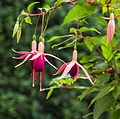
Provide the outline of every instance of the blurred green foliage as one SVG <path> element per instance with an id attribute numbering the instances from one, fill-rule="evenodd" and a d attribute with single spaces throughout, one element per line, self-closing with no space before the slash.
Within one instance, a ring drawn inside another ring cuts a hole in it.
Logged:
<path id="1" fill-rule="evenodd" d="M 32 83 L 31 70 L 29 66 L 28 67 L 28 62 L 23 65 L 20 67 L 15 69 L 14 67 L 18 62 L 11 58 L 16 54 L 13 53 L 12 48 L 16 49 L 17 50 L 30 50 L 30 45 L 32 38 L 33 33 L 36 19 L 32 18 L 33 26 L 25 24 L 23 25 L 22 34 L 21 40 L 19 44 L 16 44 L 16 39 L 12 37 L 12 31 L 17 17 L 22 9 L 26 9 L 26 6 L 30 3 L 29 0 L 20 0 L 16 1 L 10 0 L 1 0 L 0 3 L 0 119 L 55 119 L 80 119 L 86 112 L 87 114 L 87 105 L 86 100 L 84 103 L 80 103 L 77 99 L 76 101 L 77 94 L 81 91 L 66 90 L 64 88 L 63 90 L 59 89 L 54 92 L 53 97 L 48 100 L 46 100 L 47 91 L 45 92 L 40 93 L 39 90 L 39 84 L 36 84 L 36 88 L 32 88 Z M 62 30 L 59 26 L 62 22 L 63 16 L 64 18 L 66 11 L 67 13 L 67 9 L 65 7 L 64 9 L 60 8 L 54 13 L 50 19 L 49 24 L 49 28 L 47 29 L 45 37 L 47 40 L 51 38 L 54 34 L 59 35 L 63 35 L 61 34 L 67 33 L 67 26 L 63 29 Z M 46 64 L 46 68 L 44 78 L 44 87 L 47 87 L 49 83 L 52 78 L 52 74 L 56 72 L 56 71 L 51 68 Z M 71 52 L 71 50 L 66 50 L 65 52 L 61 51 L 60 50 L 59 56 L 58 54 L 55 50 L 51 50 L 50 44 L 46 42 L 46 51 L 49 51 L 49 53 L 53 53 L 60 57 L 66 59 L 66 57 L 64 56 L 71 57 L 67 52 Z M 53 0 L 49 1 L 48 0 L 44 1 L 39 1 L 41 2 L 40 6 L 41 6 L 47 3 L 47 4 L 51 4 Z M 54 64 L 59 65 L 61 65 L 55 61 L 54 60 Z M 41 32 L 39 28 L 38 33 Z M 89 97 L 87 100 L 89 101 Z M 57 20 L 56 18 L 57 15 Z"/>
<path id="2" fill-rule="evenodd" d="M 106 31 L 107 21 L 100 16 L 109 16 L 108 10 L 106 8 L 107 4 L 111 5 L 114 1 L 104 0 L 99 1 L 99 4 L 89 4 L 83 0 L 79 0 L 76 6 L 72 10 L 72 7 L 68 5 L 65 5 L 54 11 L 51 16 L 49 22 L 48 27 L 45 33 L 45 39 L 46 41 L 56 36 L 62 36 L 68 34 L 69 32 L 73 34 L 77 32 L 82 32 L 84 39 L 79 39 L 79 42 L 77 43 L 78 49 L 79 54 L 78 55 L 79 62 L 83 64 L 86 68 L 90 69 L 90 72 L 96 82 L 95 87 L 90 86 L 89 80 L 84 80 L 79 76 L 78 80 L 72 85 L 76 87 L 67 87 L 66 84 L 71 82 L 71 80 L 60 80 L 66 87 L 54 90 L 52 97 L 47 100 L 46 99 L 48 91 L 39 92 L 39 82 L 36 82 L 36 87 L 32 89 L 32 84 L 31 69 L 28 64 L 28 62 L 16 69 L 14 67 L 18 62 L 11 58 L 15 55 L 11 49 L 30 51 L 31 43 L 35 25 L 37 19 L 31 17 L 32 25 L 23 23 L 21 39 L 17 45 L 16 38 L 12 38 L 12 31 L 17 18 L 21 11 L 22 10 L 26 10 L 26 8 L 30 2 L 29 0 L 20 0 L 16 1 L 10 0 L 6 0 L 4 1 L 0 1 L 0 62 L 0 115 L 0 119 L 22 119 L 26 118 L 31 119 L 81 119 L 98 119 L 100 115 L 100 119 L 115 119 L 119 118 L 120 107 L 119 98 L 120 93 L 119 78 L 119 73 L 120 69 L 119 64 L 119 53 L 116 53 L 116 59 L 113 59 L 114 53 L 109 58 L 109 55 L 117 45 L 119 51 L 119 44 L 116 39 L 119 38 L 120 34 L 116 33 L 115 37 L 112 43 L 115 45 L 111 46 L 106 46 Z M 64 46 L 60 45 L 59 49 L 63 49 L 58 52 L 58 47 L 54 45 L 64 41 L 59 38 L 58 40 L 54 39 L 54 43 L 52 42 L 45 42 L 46 47 L 45 52 L 52 53 L 66 61 L 70 61 L 73 47 L 73 43 L 67 46 L 68 42 Z M 43 85 L 44 88 L 49 87 L 49 83 L 56 86 L 56 82 L 59 80 L 54 79 L 52 74 L 57 71 L 53 69 L 46 64 Z M 48 3 L 51 7 L 55 1 L 51 0 L 47 0 L 43 1 L 35 0 L 41 4 L 36 4 L 36 7 L 33 8 L 33 13 L 38 11 L 37 7 L 41 7 Z M 80 19 L 81 27 L 80 29 L 76 29 L 77 27 L 76 17 L 73 11 L 75 11 Z M 53 61 L 50 59 L 58 68 L 61 64 L 57 61 Z M 57 0 L 56 5 L 60 4 L 65 0 Z M 116 29 L 119 30 L 118 20 L 116 20 Z M 41 24 L 39 22 L 39 27 L 37 33 L 40 34 Z M 117 72 L 115 76 L 114 64 L 116 63 Z M 119 5 L 118 8 L 113 13 L 118 14 Z M 110 7 L 109 12 L 113 11 L 113 7 Z M 82 87 L 79 86 L 87 86 L 86 90 Z M 26 22 L 31 21 L 27 19 Z M 117 5 L 120 1 L 118 0 Z M 37 38 L 38 41 L 39 34 Z M 108 101 L 105 103 L 106 99 Z M 55 46 L 52 48 L 51 46 Z M 108 111 L 108 113 L 104 112 Z M 89 11 L 88 13 L 87 8 Z M 93 105 L 91 104 L 96 103 Z"/>

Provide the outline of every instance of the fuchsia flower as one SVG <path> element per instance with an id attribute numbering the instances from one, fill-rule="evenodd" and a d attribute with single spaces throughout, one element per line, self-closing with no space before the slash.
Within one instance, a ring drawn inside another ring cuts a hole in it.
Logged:
<path id="1" fill-rule="evenodd" d="M 63 73 L 61 77 L 59 78 L 63 78 L 69 73 L 72 78 L 72 79 L 76 79 L 78 76 L 78 75 L 80 68 L 81 68 L 91 83 L 94 85 L 94 84 L 91 79 L 88 73 L 84 67 L 77 62 L 77 52 L 75 49 L 73 52 L 73 56 L 72 61 L 68 63 L 64 63 L 59 69 L 56 73 L 55 75 L 56 75 L 62 72 L 63 70 Z"/>
<path id="2" fill-rule="evenodd" d="M 58 69 L 56 67 L 47 60 L 46 56 L 49 56 L 54 58 L 64 63 L 64 61 L 57 57 L 51 54 L 44 53 L 44 45 L 41 41 L 38 45 L 38 53 L 31 58 L 30 61 L 33 61 L 32 65 L 34 70 L 36 71 L 34 72 L 40 72 L 40 92 L 42 88 L 42 83 L 44 71 L 44 67 L 45 63 L 46 62 L 56 69 Z M 34 79 L 36 79 L 35 76 L 36 76 L 35 74 Z"/>
<path id="3" fill-rule="evenodd" d="M 27 61 L 30 58 L 33 56 L 37 54 L 36 47 L 37 47 L 37 44 L 35 40 L 32 41 L 32 45 L 31 45 L 32 46 L 31 49 L 33 50 L 31 52 L 27 52 L 27 51 L 21 51 L 21 52 L 17 52 L 17 51 L 13 50 L 15 53 L 22 54 L 23 56 L 20 56 L 20 57 L 13 57 L 14 59 L 17 59 L 17 60 L 23 60 L 24 61 L 14 67 L 18 67 Z M 23 59 L 24 59 L 24 60 Z"/>
<path id="4" fill-rule="evenodd" d="M 93 3 L 95 1 L 93 0 L 87 0 L 87 2 Z"/>
<path id="5" fill-rule="evenodd" d="M 113 37 L 115 32 L 115 28 L 114 15 L 112 12 L 110 15 L 110 19 L 108 23 L 107 30 L 107 44 L 110 43 Z"/>
<path id="6" fill-rule="evenodd" d="M 39 42 L 38 47 L 38 51 L 36 51 L 36 41 L 33 41 L 32 44 L 32 51 L 30 52 L 18 52 L 14 51 L 19 54 L 23 54 L 24 55 L 16 58 L 14 58 L 20 60 L 24 59 L 23 62 L 22 62 L 14 67 L 17 67 L 21 65 L 25 62 L 28 60 L 26 59 L 30 59 L 30 63 L 32 68 L 33 82 L 32 86 L 34 87 L 34 83 L 36 79 L 37 81 L 36 74 L 38 72 L 40 76 L 40 92 L 42 88 L 42 84 L 43 76 L 44 72 L 45 62 L 47 62 L 53 67 L 56 69 L 57 69 L 56 67 L 47 60 L 46 56 L 49 56 L 54 58 L 64 63 L 64 61 L 57 57 L 51 54 L 44 53 L 44 47 L 45 49 L 44 44 L 45 43 Z"/>

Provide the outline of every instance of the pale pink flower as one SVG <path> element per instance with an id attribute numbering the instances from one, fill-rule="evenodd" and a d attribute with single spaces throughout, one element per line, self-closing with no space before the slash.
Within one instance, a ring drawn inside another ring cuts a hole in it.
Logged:
<path id="1" fill-rule="evenodd" d="M 93 0 L 87 0 L 87 2 L 93 3 L 95 1 Z"/>
<path id="2" fill-rule="evenodd" d="M 94 85 L 94 84 L 91 79 L 90 76 L 87 71 L 82 65 L 77 62 L 77 52 L 75 49 L 73 52 L 73 57 L 71 62 L 65 63 L 62 65 L 56 73 L 57 74 L 53 74 L 56 75 L 62 72 L 63 70 L 63 73 L 61 77 L 59 78 L 62 79 L 63 78 L 69 73 L 72 78 L 72 79 L 76 79 L 78 76 L 80 68 L 82 69 L 86 76 L 93 85 Z"/>
<path id="3" fill-rule="evenodd" d="M 114 15 L 112 12 L 110 15 L 110 19 L 108 23 L 107 30 L 107 44 L 109 44 L 113 38 L 115 32 L 115 28 Z"/>

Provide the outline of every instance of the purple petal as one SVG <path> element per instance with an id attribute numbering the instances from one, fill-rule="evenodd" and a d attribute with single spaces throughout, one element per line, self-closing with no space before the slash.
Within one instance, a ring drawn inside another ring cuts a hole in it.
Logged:
<path id="1" fill-rule="evenodd" d="M 64 63 L 58 70 L 55 74 L 52 75 L 56 75 L 60 73 L 64 70 L 67 65 L 67 63 Z"/>
<path id="2" fill-rule="evenodd" d="M 59 78 L 64 78 L 69 72 L 74 65 L 76 63 L 73 61 L 71 61 L 66 67 L 61 77 Z"/>
<path id="3" fill-rule="evenodd" d="M 85 68 L 77 62 L 76 63 L 83 71 L 91 83 L 94 85 L 94 84 L 91 79 L 90 76 Z"/>
<path id="4" fill-rule="evenodd" d="M 73 67 L 71 68 L 70 72 L 69 72 L 72 78 L 75 79 L 77 78 L 79 71 L 79 66 L 75 63 Z"/>
<path id="5" fill-rule="evenodd" d="M 33 60 L 34 62 L 33 67 L 35 70 L 35 71 L 39 72 L 43 72 L 44 71 L 45 59 L 44 55 L 42 55 L 37 58 L 38 59 Z"/>

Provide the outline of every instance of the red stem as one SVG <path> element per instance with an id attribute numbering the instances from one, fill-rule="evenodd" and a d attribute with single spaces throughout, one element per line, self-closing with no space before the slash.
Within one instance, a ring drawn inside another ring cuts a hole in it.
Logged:
<path id="1" fill-rule="evenodd" d="M 53 6 L 48 12 L 43 12 L 35 14 L 31 14 L 30 12 L 29 16 L 39 16 L 44 15 L 53 10 L 63 5 L 64 4 L 61 4 L 57 6 Z M 71 0 L 71 2 L 64 3 L 67 4 L 71 4 L 77 1 L 78 0 Z"/>

